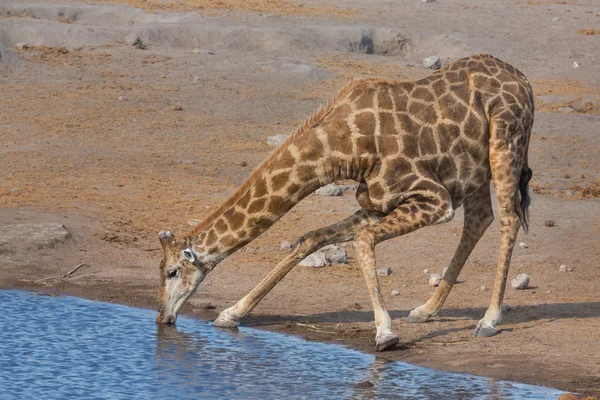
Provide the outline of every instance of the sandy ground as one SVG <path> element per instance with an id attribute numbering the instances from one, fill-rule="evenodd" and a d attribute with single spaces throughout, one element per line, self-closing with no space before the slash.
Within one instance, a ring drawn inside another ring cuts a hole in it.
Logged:
<path id="1" fill-rule="evenodd" d="M 498 248 L 498 223 L 492 225 L 472 255 L 442 313 L 425 324 L 409 325 L 402 322 L 411 309 L 425 302 L 433 291 L 423 270 L 439 273 L 451 258 L 462 228 L 461 212 L 450 222 L 381 244 L 377 251 L 378 266 L 392 268 L 393 274 L 380 279 L 402 346 L 377 356 L 431 367 L 546 385 L 592 395 L 600 395 L 600 200 L 600 131 L 600 8 L 596 1 L 479 1 L 475 3 L 445 0 L 422 5 L 419 1 L 377 1 L 354 0 L 305 2 L 211 0 L 70 2 L 0 0 L 0 63 L 0 223 L 7 232 L 14 223 L 58 221 L 68 227 L 72 237 L 61 244 L 39 248 L 22 241 L 0 254 L 0 288 L 19 287 L 155 308 L 160 252 L 156 234 L 161 228 L 183 233 L 189 219 L 199 219 L 233 191 L 272 149 L 266 143 L 266 136 L 290 132 L 351 77 L 382 76 L 394 79 L 412 79 L 429 74 L 421 65 L 422 58 L 436 53 L 446 62 L 484 50 L 513 64 L 528 76 L 536 92 L 537 112 L 530 152 L 533 200 L 530 234 L 518 237 L 530 247 L 515 250 L 509 280 L 521 272 L 532 276 L 532 290 L 518 291 L 508 289 L 505 302 L 510 306 L 496 338 L 474 338 L 471 332 L 488 305 L 492 287 Z M 242 324 L 348 345 L 369 352 L 375 348 L 371 306 L 359 268 L 351 258 L 348 265 L 316 269 L 296 267 Z M 256 241 L 222 263 L 201 286 L 184 313 L 210 319 L 242 297 L 286 254 L 278 247 L 282 239 L 293 241 L 302 233 L 346 217 L 358 208 L 351 192 L 336 198 L 311 195 Z M 138 33 L 147 48 L 138 50 L 124 42 L 128 33 Z M 49 279 L 67 272 L 79 263 L 89 263 L 67 279 Z M 30 42 L 33 48 L 17 49 L 18 42 Z M 559 272 L 562 263 L 574 271 Z"/>

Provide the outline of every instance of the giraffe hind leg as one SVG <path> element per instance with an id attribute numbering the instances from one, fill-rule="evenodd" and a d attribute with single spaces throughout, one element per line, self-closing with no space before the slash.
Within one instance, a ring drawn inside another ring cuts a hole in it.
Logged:
<path id="1" fill-rule="evenodd" d="M 446 271 L 440 284 L 430 299 L 423 305 L 412 310 L 406 320 L 407 323 L 417 323 L 424 322 L 439 311 L 443 305 L 470 254 L 493 220 L 493 212 L 490 193 L 490 183 L 489 180 L 464 201 L 464 227 L 459 245 Z"/>
<path id="2" fill-rule="evenodd" d="M 501 322 L 502 316 L 501 306 L 504 295 L 511 257 L 518 231 L 522 222 L 521 217 L 522 213 L 519 195 L 519 184 L 526 161 L 527 143 L 529 132 L 521 133 L 515 129 L 502 131 L 492 123 L 489 156 L 493 182 L 497 200 L 500 223 L 500 244 L 498 264 L 490 305 L 483 318 L 478 324 L 474 332 L 475 336 L 486 337 L 493 336 L 498 333 L 496 325 Z"/>

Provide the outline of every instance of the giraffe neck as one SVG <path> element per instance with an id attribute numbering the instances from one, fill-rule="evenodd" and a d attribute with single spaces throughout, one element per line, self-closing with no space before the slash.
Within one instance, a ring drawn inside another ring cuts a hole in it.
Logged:
<path id="1" fill-rule="evenodd" d="M 303 156 L 298 148 L 308 148 L 303 145 L 292 142 L 282 145 L 278 155 L 268 164 L 261 167 L 263 171 L 258 178 L 246 183 L 243 193 L 237 192 L 224 202 L 220 214 L 211 217 L 211 221 L 202 223 L 201 229 L 194 229 L 190 238 L 196 253 L 211 269 L 222 260 L 260 235 L 305 197 L 321 186 L 330 182 L 330 178 L 324 174 L 319 166 L 327 162 L 324 158 L 316 160 L 298 160 Z"/>

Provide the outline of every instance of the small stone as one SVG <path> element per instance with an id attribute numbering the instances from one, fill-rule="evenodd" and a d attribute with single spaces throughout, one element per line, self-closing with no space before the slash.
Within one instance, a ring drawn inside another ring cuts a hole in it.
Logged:
<path id="1" fill-rule="evenodd" d="M 189 164 L 193 165 L 197 163 L 197 161 L 188 159 L 182 159 L 178 161 L 178 163 L 183 164 Z"/>
<path id="2" fill-rule="evenodd" d="M 479 288 L 481 291 L 485 291 L 487 289 L 485 285 L 483 285 Z"/>
<path id="3" fill-rule="evenodd" d="M 439 286 L 440 283 L 442 279 L 441 275 L 437 274 L 431 274 L 429 280 L 429 282 L 430 286 L 435 287 Z"/>
<path id="4" fill-rule="evenodd" d="M 322 248 L 319 252 L 324 253 L 326 259 L 330 265 L 337 264 L 347 264 L 348 260 L 347 259 L 347 251 L 343 248 L 337 245 L 333 244 L 334 245 L 329 245 Z"/>
<path id="5" fill-rule="evenodd" d="M 392 271 L 391 268 L 387 267 L 385 268 L 383 268 L 377 269 L 377 275 L 380 276 L 387 276 L 391 275 Z"/>
<path id="6" fill-rule="evenodd" d="M 439 57 L 433 56 L 431 56 L 424 59 L 423 60 L 423 65 L 425 68 L 432 69 L 440 69 L 442 66 L 441 62 Z"/>
<path id="7" fill-rule="evenodd" d="M 554 22 L 557 22 L 561 20 L 561 17 L 556 17 L 552 18 L 553 23 Z"/>
<path id="8" fill-rule="evenodd" d="M 574 61 L 573 64 L 573 68 L 579 68 L 581 66 L 580 62 Z"/>
<path id="9" fill-rule="evenodd" d="M 512 280 L 511 284 L 512 288 L 518 290 L 522 290 L 528 288 L 529 283 L 530 281 L 530 277 L 526 274 L 520 274 Z"/>
<path id="10" fill-rule="evenodd" d="M 191 301 L 190 299 L 190 304 L 195 307 L 198 308 L 211 310 L 212 309 L 216 309 L 216 306 L 213 305 L 209 302 L 202 301 L 198 299 L 192 299 Z"/>
<path id="11" fill-rule="evenodd" d="M 437 0 L 418 0 L 421 1 L 419 2 L 423 4 L 432 3 L 436 1 Z"/>
<path id="12" fill-rule="evenodd" d="M 400 293 L 400 291 L 398 290 L 392 290 L 391 295 L 394 296 L 398 296 Z"/>
<path id="13" fill-rule="evenodd" d="M 248 165 L 246 161 L 243 161 L 238 164 L 242 167 L 246 167 Z"/>
<path id="14" fill-rule="evenodd" d="M 574 108 L 570 106 L 565 106 L 567 107 L 560 107 L 556 110 L 560 112 L 565 112 L 570 113 L 575 111 L 575 109 Z"/>
<path id="15" fill-rule="evenodd" d="M 569 272 L 573 271 L 573 268 L 563 264 L 564 265 L 560 265 L 559 270 L 561 272 Z"/>
<path id="16" fill-rule="evenodd" d="M 507 312 L 511 310 L 509 309 L 511 309 L 509 305 L 503 303 L 501 306 L 501 309 L 502 313 L 506 313 Z"/>
<path id="17" fill-rule="evenodd" d="M 33 47 L 31 43 L 27 42 L 20 42 L 15 45 L 16 48 L 20 50 L 25 50 L 30 49 Z"/>
<path id="18" fill-rule="evenodd" d="M 192 226 L 193 227 L 199 224 L 200 222 L 200 221 L 193 219 L 187 221 L 188 225 Z"/>
<path id="19" fill-rule="evenodd" d="M 566 193 L 569 196 L 573 196 L 577 193 L 573 190 L 567 190 Z"/>
<path id="20" fill-rule="evenodd" d="M 428 269 L 424 269 L 423 272 L 425 274 L 429 274 L 429 270 Z"/>
<path id="21" fill-rule="evenodd" d="M 125 96 L 119 96 L 118 99 L 120 101 L 128 101 L 128 98 Z"/>
<path id="22" fill-rule="evenodd" d="M 525 249 L 529 247 L 526 243 L 522 242 L 521 243 L 520 241 L 519 246 L 521 249 Z"/>
<path id="23" fill-rule="evenodd" d="M 318 252 L 310 255 L 300 262 L 299 265 L 308 267 L 319 268 L 326 266 L 328 263 L 324 253 L 320 253 Z"/>
<path id="24" fill-rule="evenodd" d="M 544 225 L 547 227 L 551 227 L 555 226 L 555 221 L 553 220 L 547 219 L 549 220 L 545 220 Z"/>
<path id="25" fill-rule="evenodd" d="M 194 48 L 192 51 L 193 54 L 202 54 L 213 55 L 214 53 L 210 50 L 202 49 L 198 48 Z"/>
<path id="26" fill-rule="evenodd" d="M 316 190 L 315 193 L 320 195 L 327 196 L 342 196 L 344 191 L 339 187 L 338 187 L 334 184 L 328 184 Z"/>
<path id="27" fill-rule="evenodd" d="M 193 82 L 197 82 L 201 81 L 201 78 L 198 76 L 197 76 L 193 78 Z"/>
<path id="28" fill-rule="evenodd" d="M 179 111 L 183 110 L 182 106 L 180 105 L 174 105 L 172 109 L 175 111 Z"/>
<path id="29" fill-rule="evenodd" d="M 288 251 L 292 249 L 293 245 L 291 242 L 285 240 L 281 242 L 280 247 L 282 250 L 286 250 Z"/>
<path id="30" fill-rule="evenodd" d="M 287 138 L 289 136 L 285 134 L 279 134 L 277 135 L 268 137 L 267 140 L 268 145 L 276 147 L 280 146 Z"/>
<path id="31" fill-rule="evenodd" d="M 131 33 L 126 36 L 125 40 L 127 44 L 136 48 L 141 49 L 145 48 L 145 46 L 142 41 L 140 37 L 136 34 L 135 33 Z"/>

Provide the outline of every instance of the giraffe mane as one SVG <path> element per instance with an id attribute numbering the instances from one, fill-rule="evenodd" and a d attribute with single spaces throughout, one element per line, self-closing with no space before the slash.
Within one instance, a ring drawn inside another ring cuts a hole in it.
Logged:
<path id="1" fill-rule="evenodd" d="M 325 106 L 321 105 L 318 110 L 314 112 L 298 127 L 296 131 L 292 134 L 279 146 L 255 169 L 241 186 L 231 195 L 205 217 L 191 230 L 187 236 L 194 236 L 201 232 L 210 224 L 237 202 L 247 191 L 250 187 L 264 172 L 273 161 L 297 138 L 312 128 L 333 110 L 345 96 L 349 94 L 356 86 L 366 79 L 355 78 L 345 85 Z"/>

